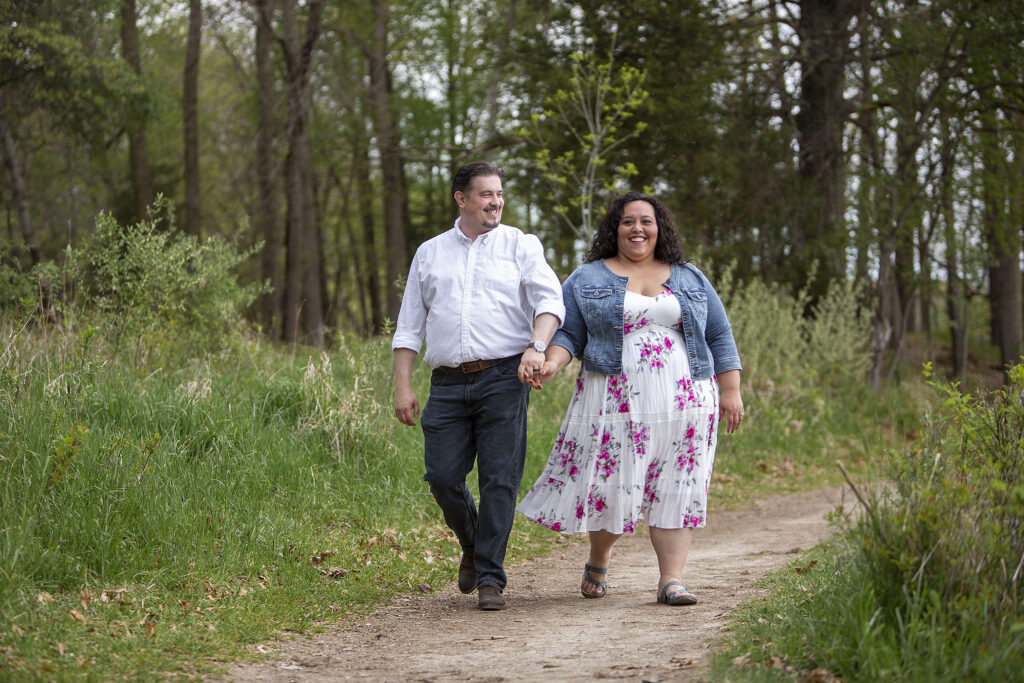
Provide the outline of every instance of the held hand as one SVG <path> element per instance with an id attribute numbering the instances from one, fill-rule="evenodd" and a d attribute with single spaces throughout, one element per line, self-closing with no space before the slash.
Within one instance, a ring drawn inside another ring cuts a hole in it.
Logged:
<path id="1" fill-rule="evenodd" d="M 738 390 L 722 392 L 720 399 L 720 419 L 726 419 L 726 433 L 734 433 L 741 425 L 744 417 L 744 409 L 741 396 Z"/>
<path id="2" fill-rule="evenodd" d="M 409 389 L 396 391 L 395 410 L 396 417 L 404 424 L 410 426 L 415 426 L 415 419 L 419 417 L 420 409 L 418 401 L 414 393 Z"/>
<path id="3" fill-rule="evenodd" d="M 545 355 L 532 349 L 528 349 L 523 353 L 520 365 L 518 369 L 518 376 L 521 382 L 529 384 L 533 389 L 542 389 L 540 378 L 540 373 L 545 363 Z"/>
<path id="4" fill-rule="evenodd" d="M 560 371 L 562 366 L 554 360 L 546 360 L 542 367 L 541 371 L 535 377 L 541 384 L 546 383 L 552 379 Z"/>

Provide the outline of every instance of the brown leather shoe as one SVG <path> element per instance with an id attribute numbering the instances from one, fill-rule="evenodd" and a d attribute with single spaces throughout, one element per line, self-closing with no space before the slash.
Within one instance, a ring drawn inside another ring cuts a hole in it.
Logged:
<path id="1" fill-rule="evenodd" d="M 507 606 L 507 602 L 502 596 L 500 591 L 496 587 L 489 585 L 479 586 L 478 605 L 479 609 L 484 610 L 504 610 Z"/>
<path id="2" fill-rule="evenodd" d="M 463 555 L 460 564 L 458 574 L 458 587 L 461 592 L 465 594 L 472 593 L 476 588 L 478 576 L 473 557 L 473 549 L 468 549 L 463 551 Z"/>

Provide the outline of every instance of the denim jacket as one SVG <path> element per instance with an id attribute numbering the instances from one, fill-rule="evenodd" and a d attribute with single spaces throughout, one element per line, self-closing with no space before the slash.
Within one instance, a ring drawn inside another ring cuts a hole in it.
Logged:
<path id="1" fill-rule="evenodd" d="M 566 309 L 565 321 L 550 343 L 563 347 L 582 360 L 587 370 L 603 374 L 618 374 L 622 372 L 623 308 L 628 277 L 615 275 L 601 260 L 579 266 L 563 284 L 563 299 Z M 705 276 L 694 265 L 671 265 L 671 277 L 663 284 L 673 292 L 680 304 L 681 318 L 679 325 L 685 339 L 692 380 L 707 379 L 718 373 L 742 368 L 729 321 L 719 297 Z"/>

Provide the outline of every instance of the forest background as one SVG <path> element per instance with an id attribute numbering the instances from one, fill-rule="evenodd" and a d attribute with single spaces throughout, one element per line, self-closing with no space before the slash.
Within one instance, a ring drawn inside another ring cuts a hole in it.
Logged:
<path id="1" fill-rule="evenodd" d="M 856 280 L 874 317 L 870 342 L 875 386 L 901 368 L 906 334 L 924 331 L 930 358 L 936 331 L 951 339 L 953 377 L 963 378 L 969 349 L 993 344 L 1004 367 L 1021 356 L 1024 325 L 1021 268 L 1024 26 L 1013 0 L 718 2 L 699 0 L 608 2 L 425 0 L 402 2 L 91 0 L 2 0 L 0 115 L 4 165 L 0 195 L 4 266 L 21 271 L 62 260 L 65 247 L 78 246 L 94 232 L 94 216 L 106 210 L 122 225 L 141 221 L 157 194 L 176 202 L 175 223 L 189 235 L 226 238 L 251 255 L 238 265 L 243 282 L 269 284 L 250 312 L 269 338 L 325 346 L 338 333 L 376 334 L 397 315 L 403 278 L 416 245 L 450 226 L 454 213 L 448 190 L 453 169 L 474 158 L 494 159 L 507 169 L 506 222 L 539 234 L 559 275 L 569 273 L 608 194 L 628 187 L 649 189 L 664 199 L 678 218 L 689 252 L 716 275 L 730 265 L 741 282 L 757 277 L 817 301 L 833 282 Z"/>
<path id="2" fill-rule="evenodd" d="M 710 275 L 727 306 L 742 354 L 748 425 L 725 442 L 713 484 L 716 505 L 741 505 L 755 494 L 841 484 L 839 459 L 855 482 L 884 477 L 893 497 L 866 501 L 862 518 L 836 518 L 845 533 L 774 583 L 775 596 L 740 616 L 723 675 L 799 677 L 823 667 L 846 680 L 1004 680 L 1020 674 L 1024 643 L 1019 581 L 1024 575 L 1024 393 L 1021 266 L 1024 27 L 1014 0 L 678 2 L 222 0 L 0 0 L 0 241 L 0 675 L 22 678 L 161 678 L 206 674 L 230 658 L 259 656 L 259 643 L 286 630 L 306 632 L 357 616 L 398 595 L 449 584 L 459 558 L 421 479 L 420 432 L 398 428 L 392 415 L 388 334 L 414 247 L 451 225 L 450 173 L 468 159 L 491 158 L 506 168 L 506 222 L 539 234 L 560 277 L 571 272 L 608 195 L 631 186 L 663 197 L 676 216 L 688 256 Z M 568 376 L 532 398 L 526 487 L 545 462 L 573 381 Z M 509 562 L 555 546 L 553 535 L 516 524 Z M 430 376 L 420 363 L 413 382 L 424 397 Z"/>

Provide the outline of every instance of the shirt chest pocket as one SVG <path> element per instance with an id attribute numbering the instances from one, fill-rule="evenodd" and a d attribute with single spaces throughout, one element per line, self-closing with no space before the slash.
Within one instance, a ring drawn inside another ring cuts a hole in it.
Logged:
<path id="1" fill-rule="evenodd" d="M 611 287 L 586 285 L 577 288 L 577 301 L 586 320 L 600 319 L 607 316 L 610 312 L 613 291 Z"/>
<path id="2" fill-rule="evenodd" d="M 483 283 L 486 290 L 495 290 L 513 294 L 518 291 L 521 279 L 519 270 L 515 262 L 505 259 L 491 259 L 485 263 L 481 263 L 478 270 L 479 281 Z"/>
<path id="3" fill-rule="evenodd" d="M 685 290 L 683 294 L 682 300 L 685 310 L 689 310 L 695 321 L 702 330 L 706 325 L 708 314 L 708 300 L 706 292 L 699 290 Z"/>

